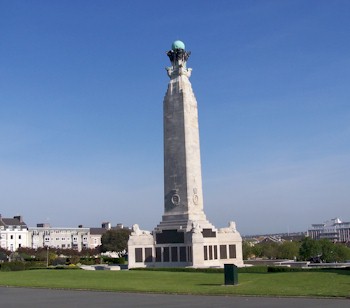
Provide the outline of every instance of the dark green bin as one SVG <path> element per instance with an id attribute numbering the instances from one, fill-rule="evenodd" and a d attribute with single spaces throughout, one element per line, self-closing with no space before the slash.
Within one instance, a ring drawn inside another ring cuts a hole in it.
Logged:
<path id="1" fill-rule="evenodd" d="M 233 264 L 224 264 L 225 286 L 226 285 L 237 285 L 238 283 L 238 267 Z"/>

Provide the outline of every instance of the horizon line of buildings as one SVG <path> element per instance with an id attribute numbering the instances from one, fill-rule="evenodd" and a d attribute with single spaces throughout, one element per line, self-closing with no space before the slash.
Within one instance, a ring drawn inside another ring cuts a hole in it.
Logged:
<path id="1" fill-rule="evenodd" d="M 343 222 L 338 218 L 334 218 L 330 220 L 323 223 L 316 224 L 312 224 L 312 228 L 308 230 L 307 235 L 313 239 L 327 239 L 333 242 L 337 242 L 348 243 L 350 242 L 350 222 Z"/>
<path id="2" fill-rule="evenodd" d="M 36 227 L 28 227 L 24 221 L 22 216 L 15 216 L 12 218 L 4 218 L 0 213 L 0 247 L 10 251 L 15 251 L 19 248 L 24 247 L 36 249 L 46 247 L 65 249 L 74 249 L 80 251 L 83 249 L 93 249 L 101 245 L 101 239 L 103 234 L 109 230 L 114 229 L 121 229 L 126 228 L 120 223 L 113 227 L 110 222 L 103 222 L 100 227 L 83 227 L 81 224 L 77 227 L 52 227 L 47 223 L 38 223 Z M 311 238 L 316 240 L 321 239 L 327 239 L 335 242 L 350 243 L 350 222 L 342 222 L 338 217 L 322 223 L 312 224 L 310 229 L 305 232 L 300 232 L 299 234 L 304 233 Z"/>
<path id="3" fill-rule="evenodd" d="M 28 227 L 24 221 L 22 216 L 15 216 L 12 218 L 4 218 L 0 213 L 0 248 L 11 251 L 15 251 L 19 248 L 23 247 L 36 249 L 46 247 L 64 249 L 72 249 L 80 251 L 83 249 L 93 249 L 101 245 L 101 239 L 103 234 L 109 230 L 114 229 L 122 229 L 125 227 L 121 224 L 118 224 L 113 228 L 109 222 L 103 222 L 100 227 L 84 227 L 80 225 L 77 227 L 52 227 L 47 223 L 40 223 L 35 227 Z"/>

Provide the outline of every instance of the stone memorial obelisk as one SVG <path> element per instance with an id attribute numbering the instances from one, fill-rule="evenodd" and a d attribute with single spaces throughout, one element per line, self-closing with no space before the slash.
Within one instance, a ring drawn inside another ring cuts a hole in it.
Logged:
<path id="1" fill-rule="evenodd" d="M 163 108 L 164 140 L 164 213 L 162 221 L 159 227 L 164 228 L 169 225 L 181 226 L 186 229 L 192 226 L 192 222 L 196 221 L 201 224 L 208 224 L 203 209 L 203 202 L 201 168 L 197 102 L 193 92 L 189 78 L 191 74 L 191 69 L 187 69 L 186 62 L 191 53 L 185 51 L 185 45 L 180 41 L 175 41 L 172 46 L 172 50 L 167 53 L 170 59 L 172 66 L 167 68 L 167 72 L 170 79 L 167 92 L 164 99 Z"/>
<path id="2" fill-rule="evenodd" d="M 191 53 L 186 51 L 184 43 L 176 40 L 172 45 L 172 49 L 167 54 L 172 65 L 166 69 L 170 80 L 163 105 L 164 143 L 164 212 L 161 223 L 151 232 L 141 230 L 135 224 L 128 243 L 129 267 L 178 267 L 182 266 L 201 267 L 222 267 L 226 263 L 232 263 L 238 266 L 243 265 L 242 257 L 241 236 L 237 231 L 234 222 L 230 222 L 227 228 L 217 229 L 208 221 L 204 212 L 203 203 L 199 132 L 197 103 L 189 79 L 192 70 L 185 65 Z"/>

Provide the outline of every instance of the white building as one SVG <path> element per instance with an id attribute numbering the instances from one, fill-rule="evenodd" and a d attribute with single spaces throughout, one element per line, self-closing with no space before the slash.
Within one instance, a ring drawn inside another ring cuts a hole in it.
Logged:
<path id="1" fill-rule="evenodd" d="M 90 236 L 89 247 L 93 249 L 101 245 L 102 244 L 101 239 L 103 234 L 107 231 L 112 229 L 111 224 L 112 223 L 107 222 L 103 222 L 101 227 L 99 228 L 90 228 Z"/>
<path id="2" fill-rule="evenodd" d="M 350 222 L 342 222 L 339 218 L 335 218 L 323 223 L 317 224 L 312 224 L 312 228 L 308 230 L 308 235 L 313 239 L 326 239 L 330 240 L 334 242 L 350 242 Z"/>
<path id="3" fill-rule="evenodd" d="M 57 228 L 53 228 L 48 224 L 37 224 L 37 227 L 29 227 L 30 241 L 30 247 L 35 249 L 41 247 L 48 247 L 64 249 L 74 249 L 80 251 L 84 248 L 89 248 L 90 232 L 90 228 L 83 228 L 81 225 L 77 228 L 71 228 L 69 227 L 65 228 L 61 227 Z"/>
<path id="4" fill-rule="evenodd" d="M 27 224 L 23 221 L 22 216 L 15 216 L 12 218 L 3 218 L 0 213 L 0 247 L 7 250 L 14 251 L 21 247 L 26 247 L 30 246 L 30 241 Z"/>
<path id="5" fill-rule="evenodd" d="M 27 247 L 35 249 L 45 247 L 64 249 L 72 249 L 80 251 L 83 249 L 94 249 L 101 245 L 101 236 L 107 231 L 113 229 L 122 229 L 125 227 L 121 224 L 119 224 L 113 228 L 109 222 L 104 222 L 100 228 L 85 228 L 81 225 L 76 228 L 66 227 L 51 227 L 49 224 L 41 223 L 34 227 L 27 227 L 23 220 L 22 216 L 15 216 L 12 218 L 3 218 L 0 213 L 0 247 L 7 250 L 14 251 L 22 247 Z"/>

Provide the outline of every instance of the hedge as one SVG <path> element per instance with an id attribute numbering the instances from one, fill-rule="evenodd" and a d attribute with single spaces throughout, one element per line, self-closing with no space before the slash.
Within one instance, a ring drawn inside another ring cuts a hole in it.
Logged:
<path id="1" fill-rule="evenodd" d="M 129 270 L 136 270 L 157 271 L 178 272 L 188 272 L 209 273 L 224 273 L 224 269 L 222 268 L 191 268 L 177 267 L 175 268 L 134 268 Z M 251 267 L 246 267 L 238 268 L 238 272 L 241 273 L 267 273 L 267 266 L 253 266 Z"/>
<path id="2" fill-rule="evenodd" d="M 24 262 L 16 261 L 14 262 L 8 262 L 0 264 L 0 267 L 1 271 L 18 271 L 25 270 L 25 264 Z"/>

